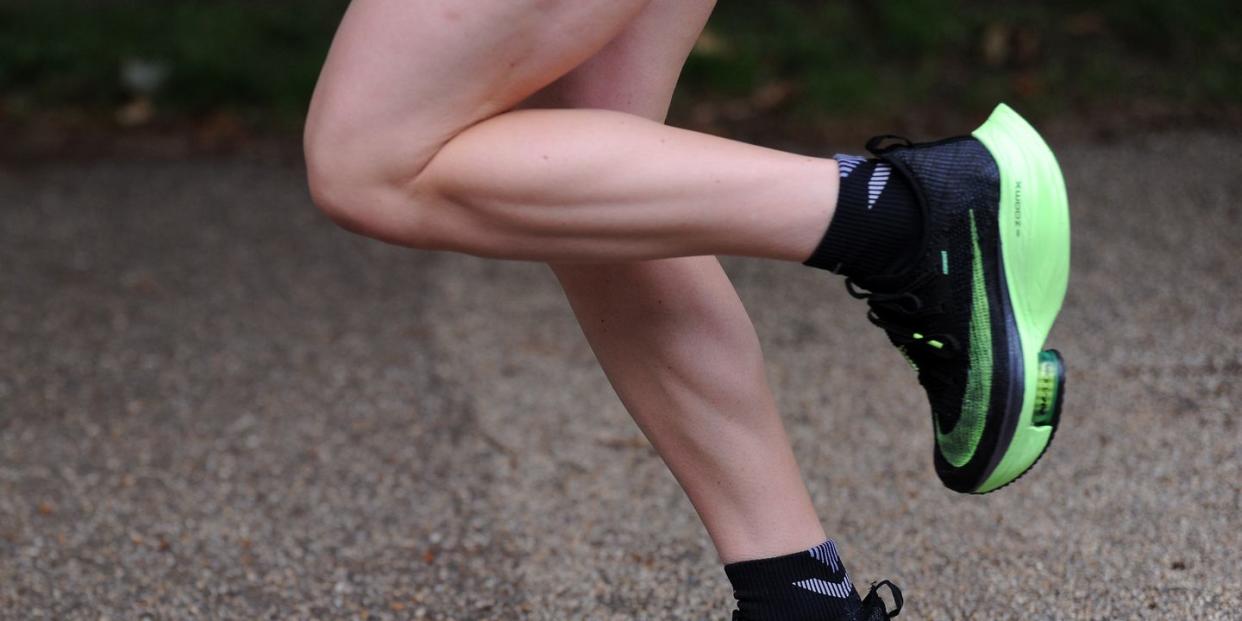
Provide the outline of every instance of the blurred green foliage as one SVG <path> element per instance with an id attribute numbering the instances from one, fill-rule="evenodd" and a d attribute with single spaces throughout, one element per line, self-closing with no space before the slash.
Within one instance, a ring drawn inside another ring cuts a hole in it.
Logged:
<path id="1" fill-rule="evenodd" d="M 1054 1 L 885 0 L 879 1 L 723 0 L 685 70 L 680 110 L 690 115 L 687 102 L 732 102 L 726 114 L 739 117 L 772 113 L 804 120 L 827 114 L 888 113 L 915 105 L 982 109 L 1003 98 L 1046 113 L 1069 107 L 1139 104 L 1210 109 L 1242 103 L 1242 11 L 1228 0 L 1150 0 Z M 17 117 L 57 106 L 109 111 L 135 96 L 119 75 L 128 58 L 160 63 L 169 74 L 154 96 L 157 110 L 176 116 L 227 110 L 263 122 L 296 123 L 303 111 L 333 31 L 346 3 L 342 0 L 186 0 L 157 2 L 130 0 L 0 0 L 0 110 Z"/>
<path id="2" fill-rule="evenodd" d="M 37 107 L 70 105 L 96 109 L 118 105 L 133 96 L 120 77 L 124 63 L 136 59 L 166 65 L 169 75 L 155 96 L 159 106 L 189 114 L 226 109 L 289 121 L 301 116 L 332 35 L 346 4 L 339 0 L 248 2 L 242 0 L 143 2 L 131 0 L 9 0 L 0 5 L 0 95 L 18 113 Z"/>
<path id="3" fill-rule="evenodd" d="M 1044 1 L 897 0 L 832 2 L 732 2 L 724 1 L 709 26 L 709 35 L 720 39 L 690 58 L 682 87 L 708 97 L 717 92 L 741 96 L 772 82 L 790 81 L 800 96 L 791 98 L 795 110 L 815 114 L 823 111 L 848 114 L 863 109 L 886 114 L 918 104 L 984 110 L 1001 99 L 1051 113 L 1065 108 L 1141 104 L 1180 108 L 1206 108 L 1242 105 L 1242 8 L 1227 0 L 1172 2 L 1166 0 Z"/>

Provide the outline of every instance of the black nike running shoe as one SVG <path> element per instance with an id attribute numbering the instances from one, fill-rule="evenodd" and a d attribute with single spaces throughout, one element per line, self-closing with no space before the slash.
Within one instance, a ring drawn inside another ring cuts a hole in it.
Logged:
<path id="1" fill-rule="evenodd" d="M 854 609 L 843 612 L 834 619 L 825 619 L 822 621 L 883 621 L 898 616 L 904 604 L 902 593 L 898 587 L 888 580 L 877 583 L 873 583 L 868 593 Z M 890 611 L 885 602 L 878 593 L 878 589 L 883 586 L 888 586 L 890 597 L 894 603 L 894 608 Z M 831 595 L 832 583 L 825 583 L 821 585 L 799 585 L 805 588 L 815 590 L 822 589 L 825 595 Z M 847 588 L 854 602 L 858 602 L 858 595 L 841 572 L 844 584 L 841 588 Z M 731 619 L 735 621 L 748 621 L 753 618 L 748 616 L 738 610 L 734 610 Z"/>
<path id="2" fill-rule="evenodd" d="M 1044 453 L 1058 424 L 1064 388 L 1064 365 L 1058 351 L 1040 351 L 1062 304 L 1068 281 L 1069 251 L 1068 205 L 1062 176 L 1054 156 L 1037 132 L 1013 110 L 1001 103 L 983 125 L 968 136 L 917 144 L 895 136 L 877 136 L 866 147 L 910 182 L 921 206 L 924 226 L 922 249 L 911 264 L 896 274 L 846 280 L 851 295 L 869 301 L 869 319 L 884 330 L 913 367 L 930 400 L 935 436 L 934 460 L 937 474 L 950 489 L 966 493 L 986 493 L 1008 484 L 1026 472 Z"/>

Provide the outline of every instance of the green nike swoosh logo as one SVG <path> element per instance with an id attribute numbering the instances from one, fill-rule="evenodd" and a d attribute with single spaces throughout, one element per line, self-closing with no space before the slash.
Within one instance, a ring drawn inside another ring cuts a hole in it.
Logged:
<path id="1" fill-rule="evenodd" d="M 941 433 L 939 419 L 935 416 L 936 438 L 942 455 L 953 467 L 961 467 L 971 459 L 983 434 L 990 401 L 991 390 L 992 354 L 989 309 L 985 286 L 983 265 L 973 210 L 969 213 L 972 242 L 972 292 L 971 315 L 969 326 L 969 365 L 966 385 L 958 421 L 949 433 Z"/>

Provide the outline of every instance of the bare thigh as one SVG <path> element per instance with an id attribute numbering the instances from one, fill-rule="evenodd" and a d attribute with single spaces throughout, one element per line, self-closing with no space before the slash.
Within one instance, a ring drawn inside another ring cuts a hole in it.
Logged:
<path id="1" fill-rule="evenodd" d="M 717 0 L 653 0 L 613 39 L 602 49 L 568 73 L 528 98 L 520 107 L 597 108 L 626 112 L 659 121 L 664 120 L 685 60 L 698 38 Z"/>
<path id="2" fill-rule="evenodd" d="M 509 109 L 591 57 L 620 32 L 650 1 L 640 0 L 353 0 L 340 24 L 319 79 L 309 110 L 305 138 L 312 179 L 318 169 L 329 168 L 334 176 L 348 176 L 350 171 L 378 179 L 358 180 L 368 182 L 413 179 L 445 142 L 467 127 Z"/>
<path id="3" fill-rule="evenodd" d="M 566 75 L 531 96 L 519 107 L 597 108 L 621 111 L 660 121 L 665 119 L 684 63 L 717 0 L 653 0 L 630 24 L 601 50 Z M 596 297 L 607 307 L 615 309 L 623 297 L 636 303 L 628 306 L 654 305 L 687 278 L 702 279 L 720 271 L 718 261 L 711 256 L 622 263 L 557 263 L 552 266 L 576 307 L 584 311 L 585 301 L 573 298 Z M 628 291 L 628 298 L 613 292 Z"/>
<path id="4" fill-rule="evenodd" d="M 653 0 L 470 0 L 364 0 L 355 0 L 338 30 L 309 112 L 305 148 L 311 199 L 334 221 L 350 230 L 395 244 L 499 258 L 553 261 L 619 261 L 716 254 L 802 260 L 815 247 L 836 201 L 836 163 L 669 127 L 634 114 L 605 109 L 511 110 L 514 105 L 589 60 L 621 33 Z"/>

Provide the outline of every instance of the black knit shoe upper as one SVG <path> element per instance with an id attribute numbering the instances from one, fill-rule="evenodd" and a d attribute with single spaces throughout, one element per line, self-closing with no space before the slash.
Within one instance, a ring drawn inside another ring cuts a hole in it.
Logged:
<path id="1" fill-rule="evenodd" d="M 881 147 L 891 136 L 869 140 L 867 147 L 913 185 L 923 210 L 924 233 L 920 249 L 912 261 L 894 274 L 847 278 L 849 293 L 869 301 L 869 320 L 886 331 L 890 339 L 914 367 L 930 401 L 936 440 L 935 470 L 947 486 L 958 491 L 973 491 L 995 465 L 992 458 L 1001 432 L 1001 421 L 993 413 L 1005 411 L 1012 374 L 1022 369 L 1011 369 L 1010 340 L 1017 337 L 1006 325 L 1008 297 L 1004 293 L 998 234 L 999 170 L 987 147 L 971 136 L 915 145 L 907 140 Z"/>
<path id="2" fill-rule="evenodd" d="M 904 605 L 904 600 L 901 589 L 887 579 L 878 583 L 872 583 L 868 593 L 852 611 L 841 611 L 837 616 L 824 616 L 816 621 L 886 621 L 899 615 Z M 746 616 L 740 610 L 735 610 L 732 615 L 732 621 L 761 621 L 752 616 Z M 879 589 L 884 586 L 888 587 L 890 597 L 893 601 L 893 609 L 889 610 L 887 605 L 879 593 Z"/>
<path id="3" fill-rule="evenodd" d="M 737 605 L 732 621 L 862 621 L 871 619 L 877 601 L 883 609 L 883 602 L 878 600 L 874 586 L 866 601 L 860 598 L 851 581 L 834 542 L 829 540 L 812 548 L 786 555 L 729 563 L 724 569 L 734 589 Z M 886 581 L 891 588 L 900 608 L 900 591 Z"/>

